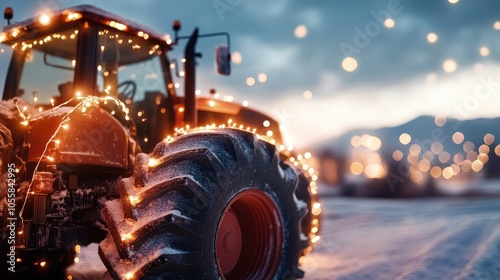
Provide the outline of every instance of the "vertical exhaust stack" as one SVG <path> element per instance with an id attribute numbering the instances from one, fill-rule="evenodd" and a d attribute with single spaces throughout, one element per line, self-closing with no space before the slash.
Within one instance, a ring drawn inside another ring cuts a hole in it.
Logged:
<path id="1" fill-rule="evenodd" d="M 196 50 L 195 50 L 199 32 L 197 27 L 190 37 L 188 42 L 185 48 L 185 61 L 184 65 L 185 73 L 185 107 L 184 118 L 185 124 L 191 127 L 197 127 L 197 117 L 196 98 L 195 94 L 196 80 L 196 75 L 195 71 L 196 65 L 195 57 L 201 57 L 201 53 L 196 53 Z"/>
<path id="2" fill-rule="evenodd" d="M 196 45 L 198 38 L 205 37 L 225 36 L 227 39 L 227 46 L 218 46 L 216 49 L 216 60 L 218 73 L 224 75 L 230 75 L 230 35 L 226 32 L 203 34 L 200 35 L 197 27 L 191 35 L 192 36 L 178 36 L 178 32 L 181 28 L 181 23 L 177 20 L 173 22 L 174 37 L 175 35 L 174 45 L 177 45 L 179 39 L 188 39 L 188 42 L 185 48 L 184 55 L 185 62 L 184 63 L 185 95 L 184 106 L 185 104 L 184 119 L 185 125 L 192 127 L 197 127 L 197 118 L 196 93 L 195 95 L 196 87 L 196 75 L 195 71 L 196 65 L 196 57 L 202 57 L 202 54 L 196 52 Z"/>

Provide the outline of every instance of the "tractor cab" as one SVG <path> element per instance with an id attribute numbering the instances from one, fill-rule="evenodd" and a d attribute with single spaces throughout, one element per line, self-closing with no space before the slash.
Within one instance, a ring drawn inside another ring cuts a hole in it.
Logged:
<path id="1" fill-rule="evenodd" d="M 131 121 L 124 124 L 136 138 L 143 150 L 149 152 L 164 138 L 175 133 L 175 128 L 214 125 L 235 125 L 251 129 L 262 135 L 270 135 L 279 143 L 283 143 L 278 122 L 258 112 L 237 104 L 214 98 L 195 98 L 194 63 L 196 54 L 194 49 L 197 38 L 207 36 L 196 32 L 189 36 L 177 36 L 180 25 L 177 21 L 174 25 L 176 37 L 173 43 L 169 36 L 160 35 L 146 28 L 92 6 L 84 5 L 41 16 L 37 18 L 6 26 L 0 36 L 1 43 L 12 45 L 13 53 L 9 68 L 2 99 L 6 100 L 19 96 L 28 101 L 32 100 L 36 110 L 43 111 L 61 104 L 76 105 L 84 96 L 114 96 L 127 106 Z M 185 95 L 181 97 L 177 96 L 175 91 L 176 87 L 170 69 L 177 66 L 174 61 L 170 61 L 167 53 L 179 39 L 189 39 L 184 63 Z M 220 72 L 227 74 L 229 51 L 227 48 L 217 52 Z M 108 108 L 109 112 L 119 117 L 119 110 Z M 220 53 L 226 53 L 227 59 Z M 193 54 L 191 59 L 188 50 Z"/>
<path id="2" fill-rule="evenodd" d="M 19 96 L 28 101 L 32 100 L 36 110 L 44 111 L 58 105 L 76 105 L 84 96 L 112 96 L 117 98 L 130 108 L 130 115 L 134 116 L 135 124 L 131 122 L 125 124 L 133 133 L 138 132 L 145 150 L 149 150 L 166 135 L 172 132 L 174 127 L 173 104 L 175 96 L 174 86 L 170 75 L 167 51 L 171 48 L 164 38 L 145 28 L 91 6 L 79 6 L 74 8 L 60 11 L 51 15 L 45 14 L 37 18 L 6 26 L 0 40 L 12 46 L 13 53 L 9 68 L 2 99 L 6 100 Z M 114 108 L 108 108 L 109 112 L 118 116 L 120 112 Z M 140 124 L 148 122 L 148 126 Z"/>

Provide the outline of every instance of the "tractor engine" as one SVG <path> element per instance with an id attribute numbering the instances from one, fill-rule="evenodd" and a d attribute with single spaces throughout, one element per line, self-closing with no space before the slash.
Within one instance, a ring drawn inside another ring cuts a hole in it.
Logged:
<path id="1" fill-rule="evenodd" d="M 29 176 L 18 190 L 16 206 L 20 211 L 17 227 L 18 236 L 16 242 L 21 254 L 17 261 L 24 261 L 23 256 L 33 262 L 43 260 L 45 252 L 55 250 L 72 250 L 77 246 L 101 241 L 107 234 L 105 223 L 101 218 L 101 210 L 105 201 L 119 197 L 116 185 L 118 179 L 127 174 L 132 161 L 130 156 L 135 154 L 135 142 L 121 123 L 103 108 L 88 102 L 78 107 L 61 107 L 38 115 L 24 123 L 27 127 L 21 153 L 23 160 L 24 172 Z"/>

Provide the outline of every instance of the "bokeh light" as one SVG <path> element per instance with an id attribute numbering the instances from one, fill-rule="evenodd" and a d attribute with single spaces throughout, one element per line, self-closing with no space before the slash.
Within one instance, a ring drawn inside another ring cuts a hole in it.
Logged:
<path id="1" fill-rule="evenodd" d="M 445 151 L 444 151 L 440 153 L 438 157 L 440 161 L 440 162 L 445 163 L 447 163 L 450 159 L 451 157 L 449 153 Z"/>
<path id="2" fill-rule="evenodd" d="M 454 175 L 453 170 L 451 167 L 447 167 L 445 168 L 444 168 L 442 172 L 442 176 L 446 179 L 449 179 Z"/>
<path id="3" fill-rule="evenodd" d="M 460 153 L 458 153 L 454 155 L 453 159 L 454 163 L 458 164 L 459 165 L 463 163 L 464 159 L 464 155 Z"/>
<path id="4" fill-rule="evenodd" d="M 352 72 L 356 70 L 358 66 L 357 60 L 352 57 L 347 57 L 343 59 L 342 63 L 342 67 L 345 71 L 349 72 Z"/>
<path id="5" fill-rule="evenodd" d="M 366 176 L 367 177 L 371 179 L 380 179 L 385 177 L 386 173 L 387 173 L 385 169 L 382 165 L 377 163 L 378 164 L 368 164 L 365 168 L 364 172 Z"/>
<path id="6" fill-rule="evenodd" d="M 267 75 L 264 73 L 259 73 L 258 76 L 258 81 L 262 83 L 266 82 L 267 80 Z"/>
<path id="7" fill-rule="evenodd" d="M 231 55 L 231 61 L 236 64 L 241 64 L 242 60 L 242 56 L 241 53 L 237 52 L 233 52 Z"/>
<path id="8" fill-rule="evenodd" d="M 360 147 L 362 144 L 362 140 L 360 136 L 358 135 L 356 135 L 351 138 L 351 145 L 354 147 Z"/>
<path id="9" fill-rule="evenodd" d="M 431 146 L 431 150 L 435 155 L 439 155 L 444 149 L 444 147 L 442 143 L 438 142 L 434 142 Z"/>
<path id="10" fill-rule="evenodd" d="M 466 156 L 468 160 L 472 161 L 476 160 L 479 154 L 477 152 L 473 151 L 469 151 Z"/>
<path id="11" fill-rule="evenodd" d="M 447 123 L 445 122 L 447 121 L 445 116 L 443 115 L 437 115 L 435 118 L 435 123 L 438 127 L 442 127 L 442 126 Z"/>
<path id="12" fill-rule="evenodd" d="M 303 92 L 303 95 L 304 99 L 308 100 L 312 99 L 313 94 L 312 93 L 310 90 L 307 90 Z"/>
<path id="13" fill-rule="evenodd" d="M 399 161 L 402 160 L 404 155 L 402 151 L 398 150 L 397 150 L 393 152 L 392 156 L 395 161 Z"/>
<path id="14" fill-rule="evenodd" d="M 448 73 L 452 73 L 456 71 L 458 67 L 456 62 L 452 59 L 448 59 L 443 62 L 443 70 Z"/>
<path id="15" fill-rule="evenodd" d="M 490 157 L 486 154 L 482 153 L 480 153 L 477 158 L 477 160 L 478 160 L 484 164 L 486 164 L 488 162 L 489 158 Z"/>
<path id="16" fill-rule="evenodd" d="M 424 158 L 421 162 L 420 160 L 419 166 L 419 170 L 422 172 L 428 172 L 430 170 L 431 166 L 431 165 L 430 161 L 429 161 L 425 159 Z"/>
<path id="17" fill-rule="evenodd" d="M 414 183 L 419 184 L 423 182 L 424 180 L 424 176 L 422 172 L 420 172 L 416 171 L 418 172 L 413 172 L 410 174 L 410 178 Z"/>
<path id="18" fill-rule="evenodd" d="M 430 151 L 426 151 L 425 153 L 424 151 L 423 158 L 429 161 L 433 161 L 435 156 L 434 153 L 433 153 Z"/>
<path id="19" fill-rule="evenodd" d="M 462 171 L 466 172 L 466 173 L 472 170 L 472 163 L 471 161 L 467 159 L 468 160 L 464 160 L 460 166 L 461 166 Z"/>
<path id="20" fill-rule="evenodd" d="M 363 173 L 364 169 L 364 165 L 359 162 L 353 162 L 350 167 L 351 173 L 355 175 L 359 175 Z"/>
<path id="21" fill-rule="evenodd" d="M 477 172 L 481 171 L 484 165 L 483 164 L 480 160 L 474 160 L 476 161 L 472 162 L 472 166 L 471 166 L 473 171 Z"/>
<path id="22" fill-rule="evenodd" d="M 485 135 L 483 139 L 485 144 L 488 145 L 489 145 L 493 144 L 495 140 L 495 136 L 493 134 L 489 133 Z"/>
<path id="23" fill-rule="evenodd" d="M 391 18 L 387 18 L 384 22 L 385 27 L 389 28 L 393 28 L 395 25 L 395 21 Z"/>
<path id="24" fill-rule="evenodd" d="M 411 145 L 409 151 L 411 152 L 409 153 L 416 156 L 419 155 L 421 151 L 421 147 L 417 144 L 412 144 L 414 145 Z"/>
<path id="25" fill-rule="evenodd" d="M 464 143 L 463 146 L 463 150 L 467 153 L 471 151 L 473 151 L 474 147 L 475 147 L 474 143 L 473 143 L 469 141 L 468 141 Z"/>
<path id="26" fill-rule="evenodd" d="M 479 51 L 480 55 L 484 57 L 488 56 L 490 52 L 489 48 L 488 48 L 484 46 L 482 47 L 481 47 Z"/>
<path id="27" fill-rule="evenodd" d="M 399 138 L 400 143 L 404 145 L 405 145 L 409 144 L 411 140 L 411 136 L 407 133 L 402 133 Z"/>
<path id="28" fill-rule="evenodd" d="M 500 30 L 500 21 L 496 21 L 493 25 L 493 28 L 496 30 Z"/>
<path id="29" fill-rule="evenodd" d="M 431 168 L 430 173 L 432 177 L 436 179 L 440 177 L 442 173 L 442 171 L 440 167 L 439 166 L 435 166 Z"/>
<path id="30" fill-rule="evenodd" d="M 484 144 L 480 146 L 478 150 L 480 154 L 481 153 L 484 154 L 488 154 L 490 151 L 490 147 L 488 145 Z"/>
<path id="31" fill-rule="evenodd" d="M 382 145 L 382 143 L 380 139 L 378 137 L 366 134 L 364 134 L 361 138 L 361 144 L 365 147 L 372 151 L 376 151 L 380 149 Z"/>
<path id="32" fill-rule="evenodd" d="M 432 32 L 428 34 L 427 35 L 427 41 L 432 44 L 437 42 L 438 38 L 438 35 L 436 33 L 432 33 Z"/>
<path id="33" fill-rule="evenodd" d="M 249 86 L 253 86 L 255 83 L 255 79 L 252 77 L 248 77 L 246 80 L 246 84 Z"/>
<path id="34" fill-rule="evenodd" d="M 307 36 L 307 29 L 305 25 L 300 25 L 296 27 L 294 33 L 295 37 L 301 39 Z"/>
<path id="35" fill-rule="evenodd" d="M 464 140 L 464 134 L 460 132 L 455 132 L 452 137 L 453 142 L 456 144 L 461 144 Z"/>

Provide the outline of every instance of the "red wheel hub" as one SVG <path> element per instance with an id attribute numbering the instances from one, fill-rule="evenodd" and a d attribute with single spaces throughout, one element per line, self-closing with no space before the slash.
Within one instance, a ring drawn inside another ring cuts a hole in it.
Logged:
<path id="1" fill-rule="evenodd" d="M 217 229 L 215 245 L 216 257 L 219 271 L 225 280 L 238 279 L 272 279 L 278 268 L 281 259 L 283 236 L 283 223 L 276 204 L 263 192 L 258 190 L 246 190 L 237 195 L 229 202 L 220 218 Z"/>
<path id="2" fill-rule="evenodd" d="M 224 274 L 231 272 L 237 263 L 239 257 L 241 252 L 242 242 L 242 235 L 240 226 L 236 215 L 233 209 L 229 208 L 223 215 L 220 222 L 219 227 L 217 234 L 217 238 L 216 245 L 217 255 L 221 271 Z"/>

